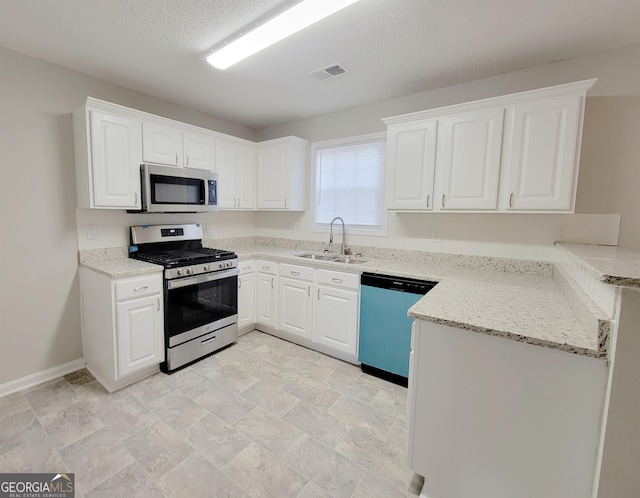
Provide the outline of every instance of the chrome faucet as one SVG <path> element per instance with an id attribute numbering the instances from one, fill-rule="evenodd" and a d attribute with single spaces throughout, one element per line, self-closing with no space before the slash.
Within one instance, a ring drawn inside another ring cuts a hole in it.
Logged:
<path id="1" fill-rule="evenodd" d="M 333 225 L 336 220 L 339 220 L 342 224 L 342 237 L 341 250 L 340 254 L 345 256 L 345 227 L 344 220 L 340 217 L 336 217 L 331 221 L 330 226 L 330 236 L 329 243 L 332 244 L 333 242 Z"/>

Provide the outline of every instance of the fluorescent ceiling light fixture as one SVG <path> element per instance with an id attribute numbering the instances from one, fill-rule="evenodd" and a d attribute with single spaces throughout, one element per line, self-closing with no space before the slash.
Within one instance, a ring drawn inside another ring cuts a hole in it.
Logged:
<path id="1" fill-rule="evenodd" d="M 216 68 L 225 69 L 238 62 L 336 12 L 356 2 L 358 0 L 303 0 L 270 20 L 220 48 L 207 57 L 207 61 Z"/>

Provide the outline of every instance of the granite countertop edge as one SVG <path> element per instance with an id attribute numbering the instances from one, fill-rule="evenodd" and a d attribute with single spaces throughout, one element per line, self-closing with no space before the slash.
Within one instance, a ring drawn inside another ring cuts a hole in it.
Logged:
<path id="1" fill-rule="evenodd" d="M 566 255 L 600 281 L 609 285 L 640 289 L 640 253 L 612 246 L 581 244 L 576 244 L 556 242 L 556 246 Z"/>
<path id="2" fill-rule="evenodd" d="M 305 259 L 297 256 L 301 251 L 288 248 L 281 248 L 270 246 L 254 246 L 240 249 L 236 252 L 240 261 L 262 258 L 286 263 L 357 274 L 365 272 L 378 273 L 401 277 L 416 278 L 438 282 L 455 281 L 474 282 L 489 278 L 489 285 L 502 285 L 503 280 L 508 283 L 513 279 L 530 279 L 533 285 L 554 279 L 551 277 L 541 277 L 526 275 L 509 274 L 492 270 L 474 270 L 454 266 L 422 265 L 416 269 L 416 262 L 365 258 L 363 263 L 353 264 Z M 549 340 L 504 330 L 499 327 L 491 328 L 483 324 L 475 323 L 471 320 L 444 318 L 410 308 L 408 315 L 412 318 L 422 320 L 530 344 L 595 358 L 604 358 L 609 353 L 604 349 L 583 347 L 565 342 Z M 83 261 L 80 266 L 100 273 L 112 278 L 121 278 L 162 272 L 164 267 L 133 259 L 119 257 L 114 259 Z M 429 293 L 415 305 L 429 303 Z M 545 292 L 545 288 L 540 288 L 539 293 Z M 499 283 L 491 282 L 492 279 Z"/>
<path id="3" fill-rule="evenodd" d="M 164 269 L 162 266 L 149 263 L 128 258 L 121 258 L 112 260 L 96 261 L 92 261 L 80 263 L 80 267 L 88 269 L 102 274 L 114 279 L 157 273 L 162 273 Z"/>
<path id="4" fill-rule="evenodd" d="M 473 277 L 461 279 L 447 276 L 437 271 L 431 274 L 424 267 L 420 270 L 408 269 L 402 269 L 402 262 L 362 258 L 367 261 L 361 264 L 349 265 L 342 263 L 305 259 L 295 256 L 302 251 L 267 246 L 263 247 L 256 246 L 237 251 L 240 260 L 258 259 L 262 258 L 286 263 L 360 274 L 364 272 L 381 273 L 401 277 L 416 278 L 438 282 L 444 282 L 454 280 L 473 280 Z M 594 347 L 585 347 L 567 342 L 555 341 L 521 334 L 499 328 L 493 328 L 470 321 L 447 319 L 417 310 L 412 306 L 407 315 L 412 318 L 512 340 L 529 344 L 594 358 L 608 358 L 608 344 L 601 340 L 602 326 L 600 317 L 593 316 L 596 326 L 589 328 L 589 332 L 593 334 Z M 495 277 L 499 272 L 489 270 L 477 271 L 480 276 Z M 553 281 L 554 277 L 536 277 L 520 275 L 514 278 L 548 279 Z M 416 307 L 429 301 L 429 293 L 414 305 Z M 466 268 L 460 268 L 461 272 L 475 273 Z M 541 288 L 539 292 L 544 293 L 547 289 Z M 406 262 L 414 267 L 415 263 Z M 455 295 L 450 297 L 455 300 Z"/>

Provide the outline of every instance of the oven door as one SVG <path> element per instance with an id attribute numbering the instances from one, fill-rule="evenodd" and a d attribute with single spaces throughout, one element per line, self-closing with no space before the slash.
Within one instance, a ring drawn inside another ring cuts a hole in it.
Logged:
<path id="1" fill-rule="evenodd" d="M 200 336 L 237 322 L 238 274 L 238 268 L 171 280 L 166 281 L 165 304 L 165 331 L 167 338 L 167 347 L 173 347 Z"/>

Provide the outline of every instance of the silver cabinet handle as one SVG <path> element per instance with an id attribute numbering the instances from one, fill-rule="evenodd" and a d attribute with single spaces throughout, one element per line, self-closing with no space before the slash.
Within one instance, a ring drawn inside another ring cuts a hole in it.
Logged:
<path id="1" fill-rule="evenodd" d="M 178 163 L 178 154 L 176 151 L 175 159 L 176 157 L 175 162 L 177 166 Z"/>
<path id="2" fill-rule="evenodd" d="M 291 271 L 291 274 L 295 276 L 299 276 L 300 274 L 300 272 L 296 271 Z"/>
<path id="3" fill-rule="evenodd" d="M 247 266 L 243 267 L 243 270 L 248 270 L 252 267 L 250 266 Z"/>
<path id="4" fill-rule="evenodd" d="M 332 278 L 332 281 L 336 283 L 343 283 L 343 280 L 338 278 Z"/>
<path id="5" fill-rule="evenodd" d="M 271 283 L 271 287 L 273 290 L 274 286 L 274 280 L 272 276 Z"/>
<path id="6" fill-rule="evenodd" d="M 287 208 L 287 199 L 285 196 L 284 203 L 285 208 Z"/>
<path id="7" fill-rule="evenodd" d="M 426 207 L 429 208 L 430 202 L 430 196 L 428 193 L 426 201 Z"/>
<path id="8" fill-rule="evenodd" d="M 513 207 L 513 196 L 514 196 L 513 192 L 511 192 L 509 198 L 509 207 Z"/>
<path id="9" fill-rule="evenodd" d="M 148 285 L 144 285 L 146 286 L 142 286 L 140 287 L 134 288 L 134 292 L 136 292 L 148 289 Z"/>
<path id="10" fill-rule="evenodd" d="M 311 286 L 309 286 L 308 289 L 308 297 L 311 297 Z"/>
<path id="11" fill-rule="evenodd" d="M 157 311 L 160 311 L 160 300 L 158 297 L 157 302 Z"/>
<path id="12" fill-rule="evenodd" d="M 319 290 L 318 288 L 317 295 L 318 300 L 320 300 L 320 288 Z"/>
<path id="13" fill-rule="evenodd" d="M 268 270 L 271 268 L 268 266 L 262 266 L 262 268 L 261 266 L 262 270 Z"/>
<path id="14" fill-rule="evenodd" d="M 202 341 L 201 340 L 201 345 L 204 345 L 213 341 L 216 339 L 216 336 L 213 336 L 213 337 L 206 339 Z"/>
<path id="15" fill-rule="evenodd" d="M 136 191 L 134 194 L 134 203 L 137 207 L 138 201 L 138 195 Z"/>
<path id="16" fill-rule="evenodd" d="M 189 156 L 187 153 L 186 158 L 186 165 L 189 166 Z"/>
<path id="17" fill-rule="evenodd" d="M 443 194 L 442 197 L 442 206 L 444 209 L 445 205 L 445 194 Z"/>
<path id="18" fill-rule="evenodd" d="M 238 280 L 238 285 L 239 287 L 237 288 L 241 289 L 242 287 L 242 280 L 240 277 Z"/>

